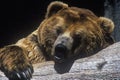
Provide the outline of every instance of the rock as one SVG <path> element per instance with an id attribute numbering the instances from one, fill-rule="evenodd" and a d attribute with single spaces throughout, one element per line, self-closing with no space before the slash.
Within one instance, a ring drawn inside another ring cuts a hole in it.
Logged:
<path id="1" fill-rule="evenodd" d="M 107 80 L 112 80 L 110 79 L 119 80 L 120 78 L 120 42 L 117 42 L 110 46 L 105 49 L 102 50 L 96 54 L 92 56 L 76 60 L 76 61 L 69 62 L 58 64 L 53 63 L 55 62 L 50 61 L 43 63 L 35 64 L 33 78 L 30 80 L 104 80 L 102 79 Z M 0 80 L 8 80 L 4 75 L 4 74 L 0 72 Z"/>

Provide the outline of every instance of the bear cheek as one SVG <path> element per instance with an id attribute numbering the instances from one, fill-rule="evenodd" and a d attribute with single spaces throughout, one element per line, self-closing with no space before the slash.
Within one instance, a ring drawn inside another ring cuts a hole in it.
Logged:
<path id="1" fill-rule="evenodd" d="M 53 29 L 53 31 L 45 34 L 48 36 L 45 37 L 43 41 L 44 41 L 45 47 L 51 47 L 52 48 L 55 41 L 57 37 L 56 33 Z"/>

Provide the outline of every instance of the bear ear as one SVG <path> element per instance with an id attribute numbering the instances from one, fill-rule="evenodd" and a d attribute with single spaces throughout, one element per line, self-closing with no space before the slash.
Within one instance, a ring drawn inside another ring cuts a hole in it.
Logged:
<path id="1" fill-rule="evenodd" d="M 58 1 L 53 1 L 55 2 L 52 2 L 48 5 L 47 12 L 45 17 L 47 18 L 53 15 L 59 11 L 60 10 L 64 8 L 67 8 L 68 6 L 68 5 L 62 2 Z"/>
<path id="2" fill-rule="evenodd" d="M 109 19 L 104 17 L 100 17 L 98 21 L 99 24 L 102 29 L 102 30 L 104 34 L 105 41 L 110 44 L 113 44 L 115 41 L 111 35 L 111 33 L 112 33 L 114 29 L 114 25 L 113 21 Z"/>
<path id="3" fill-rule="evenodd" d="M 113 21 L 109 19 L 104 17 L 100 17 L 98 21 L 98 22 L 104 33 L 108 33 L 111 34 L 112 33 L 114 29 L 114 25 Z"/>

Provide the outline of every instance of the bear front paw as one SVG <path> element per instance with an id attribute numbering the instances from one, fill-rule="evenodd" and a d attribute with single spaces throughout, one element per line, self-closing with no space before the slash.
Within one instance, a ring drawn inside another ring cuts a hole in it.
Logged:
<path id="1" fill-rule="evenodd" d="M 4 48 L 0 50 L 0 59 L 1 63 L 0 64 L 0 68 L 9 79 L 10 80 L 30 80 L 31 76 L 32 78 L 33 69 L 32 65 L 29 60 L 26 54 L 27 54 L 27 51 L 20 47 L 15 45 L 9 45 L 11 46 L 4 47 Z"/>
<path id="2" fill-rule="evenodd" d="M 30 66 L 23 68 L 15 69 L 11 71 L 8 71 L 4 72 L 6 76 L 7 76 L 9 80 L 30 80 L 32 78 L 33 68 L 32 66 Z"/>

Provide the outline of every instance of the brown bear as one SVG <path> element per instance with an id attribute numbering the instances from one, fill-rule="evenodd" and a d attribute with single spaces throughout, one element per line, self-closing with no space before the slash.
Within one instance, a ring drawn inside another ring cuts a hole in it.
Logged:
<path id="1" fill-rule="evenodd" d="M 41 23 L 37 30 L 36 30 L 32 33 L 26 37 L 20 40 L 15 44 L 10 45 L 3 47 L 5 48 L 0 49 L 0 68 L 9 79 L 10 80 L 28 80 L 32 77 L 33 69 L 32 64 L 43 62 L 50 60 L 52 60 L 58 63 L 62 63 L 66 60 L 79 55 L 80 57 L 84 57 L 89 56 L 96 53 L 98 51 L 114 43 L 114 41 L 112 37 L 111 36 L 111 32 L 112 34 L 114 28 L 114 24 L 110 19 L 103 17 L 98 17 L 91 11 L 87 9 L 80 8 L 74 7 L 70 7 L 66 4 L 62 2 L 56 1 L 54 1 L 48 6 L 47 11 L 45 18 Z"/>

